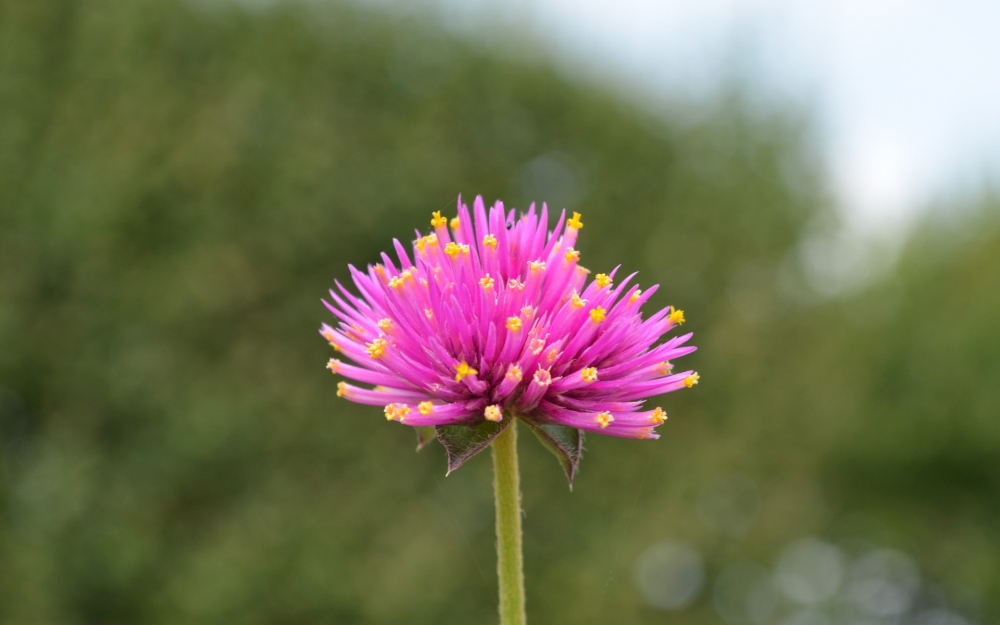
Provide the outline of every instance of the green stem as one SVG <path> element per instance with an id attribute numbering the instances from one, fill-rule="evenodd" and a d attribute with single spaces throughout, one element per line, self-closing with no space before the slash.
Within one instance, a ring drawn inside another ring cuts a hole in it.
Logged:
<path id="1" fill-rule="evenodd" d="M 494 474 L 499 590 L 500 625 L 522 625 L 526 623 L 521 520 L 521 500 L 518 468 L 516 419 L 512 416 L 504 416 L 513 420 L 492 443 Z"/>

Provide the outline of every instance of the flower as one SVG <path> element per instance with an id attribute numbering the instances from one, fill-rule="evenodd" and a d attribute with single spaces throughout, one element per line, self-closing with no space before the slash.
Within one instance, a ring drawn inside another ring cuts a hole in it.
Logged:
<path id="1" fill-rule="evenodd" d="M 340 382 L 337 395 L 357 403 L 383 406 L 385 418 L 412 426 L 476 425 L 520 416 L 540 425 L 556 425 L 628 438 L 658 438 L 655 429 L 667 418 L 662 408 L 644 409 L 645 399 L 695 385 L 699 376 L 691 370 L 673 374 L 673 361 L 696 349 L 686 345 L 691 333 L 657 342 L 684 320 L 683 312 L 669 306 L 644 320 L 640 308 L 657 289 L 629 285 L 635 273 L 615 284 L 616 269 L 587 283 L 589 271 L 578 264 L 577 236 L 584 225 L 578 212 L 568 220 L 563 211 L 553 231 L 548 229 L 547 206 L 537 213 L 534 206 L 519 217 L 498 202 L 489 211 L 478 197 L 471 212 L 459 199 L 458 217 L 450 221 L 435 211 L 430 235 L 418 235 L 411 249 L 394 240 L 398 263 L 386 254 L 365 272 L 350 267 L 357 295 L 337 282 L 326 305 L 339 320 L 337 327 L 324 324 L 319 333 L 350 363 L 333 359 L 328 366 L 335 374 L 362 385 Z"/>

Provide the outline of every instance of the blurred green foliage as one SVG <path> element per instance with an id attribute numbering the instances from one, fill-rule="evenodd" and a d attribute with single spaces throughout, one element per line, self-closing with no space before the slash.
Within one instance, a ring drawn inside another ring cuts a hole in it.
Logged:
<path id="1" fill-rule="evenodd" d="M 685 359 L 703 375 L 699 388 L 663 399 L 672 419 L 656 444 L 592 437 L 573 494 L 553 460 L 527 436 L 522 445 L 529 614 L 535 623 L 716 623 L 708 590 L 689 610 L 669 617 L 646 606 L 630 580 L 637 555 L 657 540 L 686 540 L 704 554 L 710 578 L 731 562 L 749 558 L 769 565 L 786 542 L 806 534 L 902 549 L 917 558 L 926 577 L 952 595 L 978 601 L 986 621 L 1000 613 L 1000 462 L 1000 329 L 1000 243 L 994 198 L 958 225 L 929 225 L 909 246 L 896 275 L 856 296 L 820 304 L 804 300 L 794 261 L 806 224 L 829 211 L 817 156 L 801 114 L 753 106 L 734 88 L 708 106 L 641 112 L 613 93 L 567 79 L 513 40 L 519 58 L 449 38 L 429 23 L 345 7 L 242 9 L 225 3 L 89 0 L 0 0 L 0 454 L 0 620 L 11 623 L 482 623 L 496 620 L 490 462 L 480 457 L 445 480 L 443 451 L 436 445 L 416 455 L 412 430 L 383 420 L 380 411 L 339 401 L 325 364 L 329 349 L 315 331 L 327 314 L 318 301 L 349 264 L 373 262 L 394 236 L 408 241 L 436 209 L 451 214 L 457 193 L 523 206 L 544 199 L 585 214 L 580 249 L 589 268 L 640 270 L 640 283 L 663 285 L 653 305 L 683 306 L 701 350 Z M 759 488 L 759 511 L 745 528 L 722 532 L 695 513 L 707 484 L 732 473 L 745 476 Z"/>

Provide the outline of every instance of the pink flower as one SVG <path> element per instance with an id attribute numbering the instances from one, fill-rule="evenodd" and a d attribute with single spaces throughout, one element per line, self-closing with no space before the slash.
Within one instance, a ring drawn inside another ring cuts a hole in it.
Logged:
<path id="1" fill-rule="evenodd" d="M 476 199 L 472 213 L 459 199 L 458 217 L 450 222 L 437 211 L 432 218 L 433 233 L 418 236 L 411 249 L 394 240 L 398 265 L 387 255 L 365 272 L 349 267 L 359 295 L 353 294 L 339 283 L 326 306 L 340 320 L 335 328 L 323 323 L 320 333 L 346 360 L 330 359 L 330 370 L 356 383 L 339 382 L 338 395 L 356 403 L 382 406 L 387 419 L 411 426 L 474 425 L 519 417 L 538 425 L 555 425 L 628 438 L 658 438 L 655 428 L 667 418 L 662 408 L 644 409 L 645 399 L 695 385 L 699 377 L 694 371 L 673 372 L 673 361 L 697 348 L 685 345 L 691 333 L 656 343 L 684 320 L 683 312 L 668 306 L 644 320 L 640 308 L 658 287 L 643 290 L 629 284 L 635 273 L 614 284 L 617 269 L 588 281 L 588 270 L 579 265 L 580 254 L 574 247 L 583 224 L 577 212 L 567 222 L 564 211 L 554 229 L 549 232 L 546 206 L 537 215 L 534 205 L 518 218 L 498 201 L 487 213 L 481 198 Z"/>

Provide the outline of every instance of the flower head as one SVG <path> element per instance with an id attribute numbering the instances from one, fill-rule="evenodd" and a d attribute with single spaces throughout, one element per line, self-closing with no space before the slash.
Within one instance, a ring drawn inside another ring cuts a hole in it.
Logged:
<path id="1" fill-rule="evenodd" d="M 575 247 L 583 222 L 578 212 L 567 222 L 564 212 L 554 230 L 549 230 L 547 207 L 518 215 L 498 203 L 488 210 L 478 197 L 472 211 L 460 203 L 457 218 L 449 220 L 436 211 L 431 220 L 434 233 L 417 237 L 411 249 L 394 240 L 398 261 L 383 253 L 382 262 L 363 271 L 350 267 L 357 295 L 339 284 L 326 305 L 339 320 L 339 326 L 323 325 L 320 334 L 351 362 L 331 361 L 330 370 L 361 385 L 340 382 L 337 395 L 357 403 L 383 406 L 385 418 L 412 426 L 476 425 L 488 420 L 498 424 L 512 416 L 604 434 L 641 439 L 658 437 L 654 429 L 667 418 L 661 408 L 644 409 L 645 399 L 695 385 L 699 376 L 692 371 L 674 373 L 672 362 L 696 348 L 685 345 L 691 334 L 659 340 L 685 320 L 682 312 L 670 306 L 644 319 L 640 309 L 657 287 L 641 290 L 629 284 L 635 274 L 615 283 L 617 269 L 588 281 L 589 271 L 578 265 L 580 254 Z"/>

